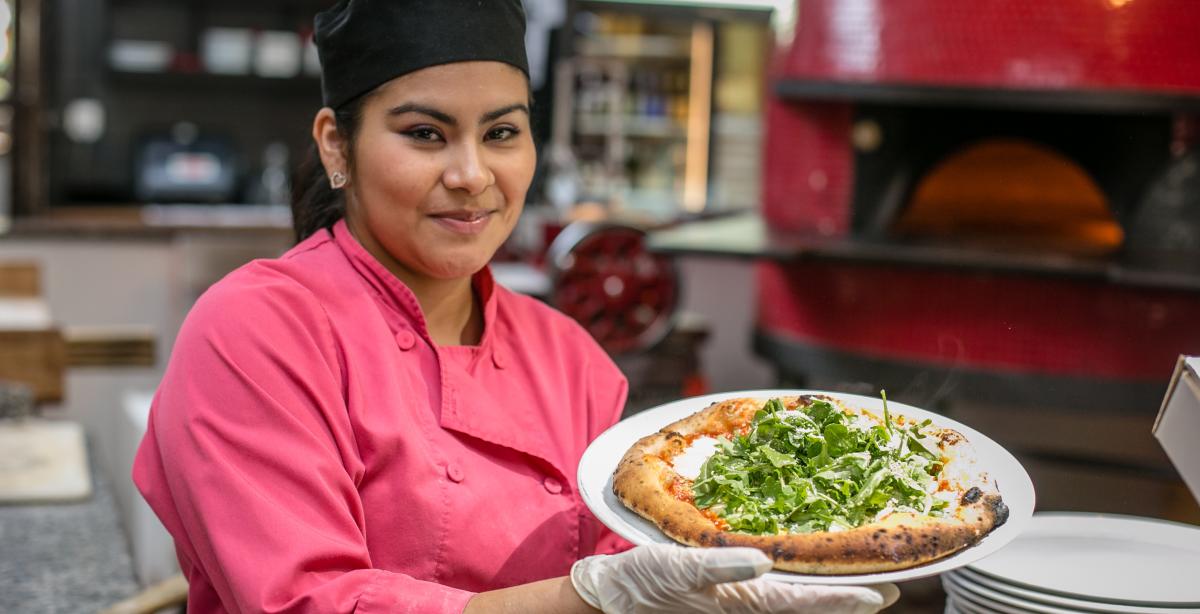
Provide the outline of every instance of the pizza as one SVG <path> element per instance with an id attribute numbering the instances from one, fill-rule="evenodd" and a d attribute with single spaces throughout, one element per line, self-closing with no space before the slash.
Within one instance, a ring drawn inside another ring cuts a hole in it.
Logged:
<path id="1" fill-rule="evenodd" d="M 979 463 L 969 441 L 958 431 L 888 413 L 885 395 L 882 417 L 829 396 L 808 395 L 767 399 L 740 398 L 719 402 L 637 441 L 622 458 L 613 476 L 613 491 L 627 508 L 657 525 L 668 536 L 684 544 L 703 547 L 742 546 L 758 548 L 773 559 L 775 569 L 810 574 L 834 575 L 893 571 L 928 563 L 973 545 L 1007 520 L 1008 512 L 996 484 Z"/>

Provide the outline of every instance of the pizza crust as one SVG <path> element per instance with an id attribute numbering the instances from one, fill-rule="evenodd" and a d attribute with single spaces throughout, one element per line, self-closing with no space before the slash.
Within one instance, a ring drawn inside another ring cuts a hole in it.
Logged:
<path id="1" fill-rule="evenodd" d="M 755 535 L 722 530 L 720 523 L 678 495 L 683 485 L 690 494 L 690 481 L 677 475 L 667 460 L 686 450 L 692 436 L 717 436 L 746 429 L 765 400 L 737 399 L 714 404 L 695 414 L 671 424 L 635 443 L 620 461 L 613 477 L 614 494 L 631 510 L 650 521 L 675 540 L 693 546 L 718 547 L 741 546 L 758 548 L 772 558 L 776 569 L 794 572 L 826 575 L 870 573 L 903 569 L 934 561 L 974 544 L 1007 519 L 1008 511 L 993 483 L 974 471 L 970 473 L 983 481 L 964 494 L 954 517 L 938 518 L 909 513 L 893 513 L 876 522 L 846 531 L 772 535 Z M 974 458 L 965 439 L 957 432 L 945 430 L 955 452 L 946 465 L 949 472 L 956 470 L 951 464 Z M 782 399 L 786 408 L 811 403 L 812 397 L 791 397 Z M 820 397 L 844 409 L 841 403 L 828 397 Z"/>

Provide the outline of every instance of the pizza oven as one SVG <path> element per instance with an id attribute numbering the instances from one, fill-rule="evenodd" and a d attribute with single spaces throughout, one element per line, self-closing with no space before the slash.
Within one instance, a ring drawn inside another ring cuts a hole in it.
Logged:
<path id="1" fill-rule="evenodd" d="M 794 384 L 870 382 L 928 405 L 955 398 L 981 398 L 1020 405 L 1155 410 L 1178 354 L 1200 349 L 1200 59 L 1200 13 L 1189 0 L 985 0 L 967 3 L 955 0 L 800 0 L 794 30 L 774 59 L 767 119 L 763 214 L 772 242 L 788 255 L 760 262 L 756 349 Z"/>

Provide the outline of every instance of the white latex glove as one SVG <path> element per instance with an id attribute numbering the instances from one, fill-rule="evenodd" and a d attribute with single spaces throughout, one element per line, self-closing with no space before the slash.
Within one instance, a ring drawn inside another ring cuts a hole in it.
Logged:
<path id="1" fill-rule="evenodd" d="M 895 602 L 900 591 L 891 583 L 872 587 L 804 585 L 770 581 L 757 577 L 772 568 L 772 561 L 759 550 L 748 548 L 686 548 L 662 543 L 634 548 L 621 554 L 591 556 L 576 562 L 571 571 L 571 580 L 580 597 L 591 606 L 609 614 L 669 613 L 696 612 L 764 614 L 770 613 L 817 614 L 871 614 Z"/>

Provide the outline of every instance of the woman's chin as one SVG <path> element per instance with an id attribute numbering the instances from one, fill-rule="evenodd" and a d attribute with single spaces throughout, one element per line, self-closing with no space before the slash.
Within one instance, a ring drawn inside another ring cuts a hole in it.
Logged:
<path id="1" fill-rule="evenodd" d="M 445 280 L 468 278 L 483 269 L 491 261 L 491 253 L 485 257 L 477 256 L 450 258 L 432 264 L 426 268 L 432 278 Z"/>

